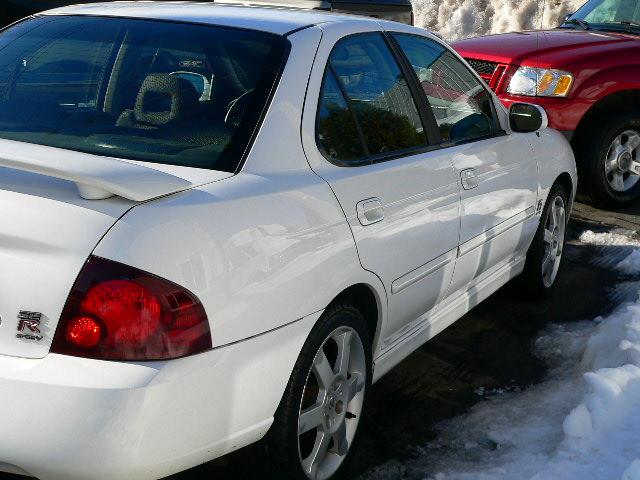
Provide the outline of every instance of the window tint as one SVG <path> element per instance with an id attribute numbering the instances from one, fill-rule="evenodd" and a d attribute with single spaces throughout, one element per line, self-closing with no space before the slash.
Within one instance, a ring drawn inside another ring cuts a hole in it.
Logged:
<path id="1" fill-rule="evenodd" d="M 318 116 L 318 124 L 317 128 L 319 141 L 326 154 L 337 160 L 354 160 L 366 157 L 354 118 L 340 90 L 332 72 L 328 70 L 323 82 L 322 94 Z"/>
<path id="2" fill-rule="evenodd" d="M 416 105 L 401 71 L 381 34 L 352 35 L 342 40 L 334 47 L 328 65 L 319 113 L 319 132 L 321 144 L 327 152 L 336 152 L 336 159 L 347 160 L 355 158 L 363 153 L 373 157 L 428 144 Z M 367 151 L 361 153 L 352 132 L 357 133 L 358 127 L 362 133 Z M 338 143 L 337 137 L 341 135 L 352 137 L 343 139 L 350 147 Z M 333 105 L 333 115 L 329 114 L 329 105 Z M 331 137 L 326 135 L 329 131 L 337 132 Z M 349 119 L 348 110 L 353 116 Z M 346 94 L 347 98 L 343 96 L 341 90 Z M 335 74 L 335 79 L 328 78 Z"/>
<path id="3" fill-rule="evenodd" d="M 271 34 L 218 27 L 142 20 L 97 17 L 51 16 L 27 20 L 0 33 L 0 137 L 97 154 L 151 162 L 235 171 L 267 101 L 286 51 L 286 40 Z"/>
<path id="4" fill-rule="evenodd" d="M 443 142 L 465 140 L 493 134 L 498 131 L 498 124 L 492 104 L 491 95 L 464 64 L 442 46 L 428 39 L 415 36 L 397 34 L 395 37 L 414 69 L 416 73 L 433 111 Z"/>

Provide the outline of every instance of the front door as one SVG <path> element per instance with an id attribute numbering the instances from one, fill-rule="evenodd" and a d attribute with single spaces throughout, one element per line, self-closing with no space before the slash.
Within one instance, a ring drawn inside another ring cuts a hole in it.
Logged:
<path id="1" fill-rule="evenodd" d="M 442 148 L 441 153 L 450 159 L 460 182 L 461 200 L 461 222 L 459 254 L 451 292 L 466 289 L 471 281 L 494 268 L 525 252 L 536 225 L 535 215 L 538 180 L 537 166 L 528 135 L 522 134 L 507 134 L 500 126 L 493 97 L 486 86 L 459 58 L 440 43 L 425 37 L 400 33 L 392 35 L 413 67 L 436 122 Z"/>

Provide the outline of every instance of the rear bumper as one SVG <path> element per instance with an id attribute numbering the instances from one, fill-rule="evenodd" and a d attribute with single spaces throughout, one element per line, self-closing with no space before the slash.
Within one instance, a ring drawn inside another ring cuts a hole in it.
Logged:
<path id="1" fill-rule="evenodd" d="M 98 361 L 52 354 L 42 359 L 28 359 L 0 356 L 0 439 L 0 470 L 31 475 L 43 479 L 142 479 L 163 477 L 215 458 L 258 440 L 267 432 L 299 352 L 318 316 L 314 315 L 272 332 L 200 355 L 172 361 L 140 364 Z"/>

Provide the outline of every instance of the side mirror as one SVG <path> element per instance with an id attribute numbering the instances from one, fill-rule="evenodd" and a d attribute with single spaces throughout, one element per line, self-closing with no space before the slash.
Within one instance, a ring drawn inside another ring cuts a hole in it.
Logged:
<path id="1" fill-rule="evenodd" d="M 574 13 L 571 13 L 567 14 L 564 18 L 564 22 L 568 21 L 571 17 L 573 14 Z"/>
<path id="2" fill-rule="evenodd" d="M 537 105 L 525 103 L 513 103 L 509 110 L 509 117 L 510 127 L 513 132 L 520 133 L 530 133 L 540 131 L 548 126 L 548 118 L 544 109 Z"/>

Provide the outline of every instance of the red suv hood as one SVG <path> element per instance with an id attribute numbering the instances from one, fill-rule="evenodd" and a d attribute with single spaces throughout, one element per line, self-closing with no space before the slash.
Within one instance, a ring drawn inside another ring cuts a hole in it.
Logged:
<path id="1" fill-rule="evenodd" d="M 453 46 L 464 58 L 474 58 L 507 64 L 534 64 L 540 66 L 553 67 L 562 64 L 572 63 L 596 53 L 600 55 L 626 48 L 638 48 L 640 40 L 637 36 L 599 31 L 587 31 L 562 29 L 518 32 L 480 37 L 453 42 Z"/>

